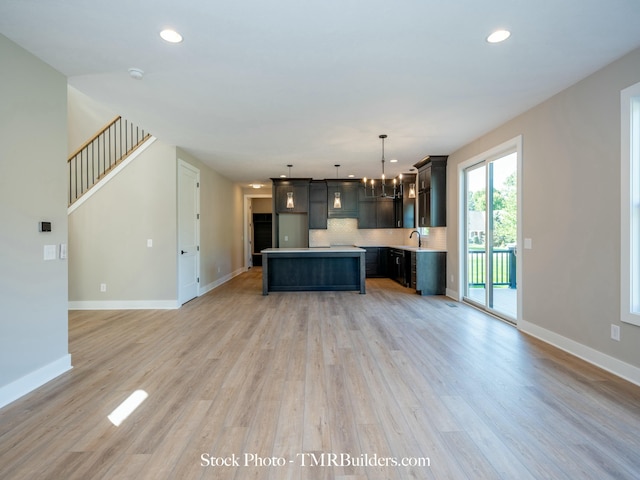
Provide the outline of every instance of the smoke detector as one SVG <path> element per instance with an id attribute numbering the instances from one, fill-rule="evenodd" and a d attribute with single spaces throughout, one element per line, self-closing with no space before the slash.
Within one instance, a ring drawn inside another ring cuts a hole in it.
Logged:
<path id="1" fill-rule="evenodd" d="M 144 71 L 138 68 L 130 68 L 129 67 L 128 72 L 131 78 L 138 80 L 142 80 L 144 73 Z"/>

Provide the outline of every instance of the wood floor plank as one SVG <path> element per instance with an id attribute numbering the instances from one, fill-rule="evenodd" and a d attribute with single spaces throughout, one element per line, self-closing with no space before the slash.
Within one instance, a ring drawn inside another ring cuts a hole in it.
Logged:
<path id="1" fill-rule="evenodd" d="M 447 407 L 458 420 L 468 437 L 491 465 L 499 478 L 517 478 L 521 480 L 535 480 L 535 478 L 496 434 L 488 423 L 478 416 L 472 407 L 462 397 L 447 397 L 443 399 Z M 501 452 L 500 456 L 495 454 Z"/>
<path id="2" fill-rule="evenodd" d="M 422 297 L 388 279 L 367 279 L 367 295 L 350 292 L 306 292 L 261 294 L 261 270 L 254 268 L 174 311 L 78 311 L 69 313 L 69 347 L 75 368 L 0 410 L 0 476 L 3 480 L 200 479 L 439 479 L 635 479 L 640 468 L 640 388 L 554 348 L 468 306 L 444 297 Z M 118 428 L 106 419 L 110 412 L 138 388 L 149 396 Z M 280 466 L 255 465 L 245 454 L 286 462 Z M 370 459 L 391 458 L 409 463 L 383 466 Z M 430 461 L 418 467 L 417 459 Z"/>
<path id="3" fill-rule="evenodd" d="M 353 452 L 361 452 L 356 425 L 353 423 L 354 415 L 346 384 L 347 380 L 341 365 L 329 365 L 326 386 L 327 390 L 329 419 L 329 428 L 331 439 L 331 453 L 341 457 L 339 463 L 333 469 L 333 476 L 364 474 L 363 468 L 350 465 L 349 462 L 342 462 L 342 458 L 347 458 L 345 454 L 353 455 Z"/>
<path id="4" fill-rule="evenodd" d="M 210 409 L 212 402 L 208 400 L 192 401 L 185 406 L 183 414 L 178 421 L 174 422 L 168 432 L 163 436 L 152 454 L 146 454 L 148 465 L 142 472 L 139 472 L 139 477 L 152 479 L 163 478 L 170 478 L 175 466 L 175 459 L 190 442 L 193 435 L 199 425 L 207 419 L 207 415 Z M 139 454 L 133 454 L 132 456 L 141 455 Z"/>

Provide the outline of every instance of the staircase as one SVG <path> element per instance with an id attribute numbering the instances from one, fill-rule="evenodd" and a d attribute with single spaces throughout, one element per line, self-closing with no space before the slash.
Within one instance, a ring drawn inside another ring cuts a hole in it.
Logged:
<path id="1" fill-rule="evenodd" d="M 68 158 L 69 190 L 68 203 L 69 207 L 89 191 L 125 160 L 144 144 L 153 137 L 142 129 L 130 122 L 118 116 L 107 125 Z"/>

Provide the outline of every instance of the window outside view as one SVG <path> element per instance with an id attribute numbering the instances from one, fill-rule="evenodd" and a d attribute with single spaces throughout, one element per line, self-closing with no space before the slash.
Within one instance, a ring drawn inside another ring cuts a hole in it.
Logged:
<path id="1" fill-rule="evenodd" d="M 483 306 L 501 313 L 510 318 L 516 319 L 517 311 L 516 256 L 518 252 L 517 237 L 517 154 L 515 152 L 484 163 L 468 168 L 465 175 L 466 183 L 467 266 L 466 264 L 467 281 L 466 298 Z M 491 263 L 487 264 L 487 258 L 491 258 Z M 491 195 L 486 195 L 488 187 Z"/>

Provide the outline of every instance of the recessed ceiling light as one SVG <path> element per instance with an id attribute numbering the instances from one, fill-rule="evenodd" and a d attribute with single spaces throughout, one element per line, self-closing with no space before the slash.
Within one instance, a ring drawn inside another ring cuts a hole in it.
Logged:
<path id="1" fill-rule="evenodd" d="M 170 43 L 178 43 L 182 42 L 183 38 L 179 33 L 172 29 L 165 29 L 160 32 L 160 34 L 161 38 Z"/>
<path id="2" fill-rule="evenodd" d="M 490 34 L 487 38 L 487 42 L 492 43 L 498 43 L 503 41 L 510 37 L 511 33 L 510 31 L 501 29 L 502 30 L 497 30 Z"/>
<path id="3" fill-rule="evenodd" d="M 392 159 L 391 158 L 390 163 L 396 163 L 399 161 L 396 159 Z"/>

